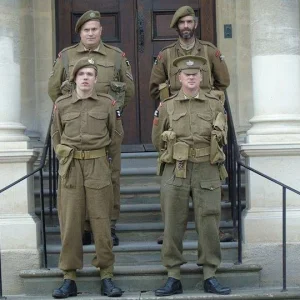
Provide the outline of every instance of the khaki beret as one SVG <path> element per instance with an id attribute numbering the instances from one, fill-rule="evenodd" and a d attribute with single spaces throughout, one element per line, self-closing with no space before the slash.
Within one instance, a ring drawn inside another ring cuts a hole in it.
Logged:
<path id="1" fill-rule="evenodd" d="M 75 27 L 75 32 L 78 33 L 79 33 L 81 26 L 88 21 L 93 20 L 99 20 L 100 22 L 100 12 L 98 11 L 88 10 L 90 11 L 85 12 L 78 20 Z"/>
<path id="2" fill-rule="evenodd" d="M 178 9 L 177 10 L 174 15 L 170 24 L 170 28 L 174 28 L 179 20 L 181 18 L 187 16 L 195 16 L 195 13 L 193 9 L 189 6 L 183 6 Z"/>
<path id="3" fill-rule="evenodd" d="M 70 76 L 70 77 L 69 81 L 71 82 L 75 81 L 76 75 L 79 70 L 85 67 L 90 67 L 95 69 L 97 75 L 98 70 L 94 60 L 92 58 L 84 57 L 77 61 Z"/>
<path id="4" fill-rule="evenodd" d="M 198 56 L 186 55 L 188 56 L 183 56 L 178 58 L 173 61 L 173 64 L 176 68 L 177 66 L 179 70 L 186 74 L 194 74 L 203 69 L 203 66 L 207 64 L 207 60 L 203 57 L 202 56 Z"/>

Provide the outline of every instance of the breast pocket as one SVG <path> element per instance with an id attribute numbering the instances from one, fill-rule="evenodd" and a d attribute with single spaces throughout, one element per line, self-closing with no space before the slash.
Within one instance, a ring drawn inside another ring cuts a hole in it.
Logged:
<path id="1" fill-rule="evenodd" d="M 190 133 L 189 126 L 189 121 L 188 123 L 185 117 L 186 116 L 186 112 L 181 112 L 183 113 L 173 113 L 175 114 L 171 115 L 172 121 L 172 126 L 175 132 L 177 137 L 185 136 Z"/>
<path id="2" fill-rule="evenodd" d="M 69 137 L 79 136 L 80 126 L 80 122 L 79 120 L 80 116 L 80 112 L 69 112 L 63 115 L 62 116 L 62 121 L 64 125 L 64 134 Z"/>
<path id="3" fill-rule="evenodd" d="M 209 136 L 211 135 L 212 127 L 212 113 L 208 112 L 200 112 L 202 113 L 197 113 L 197 131 L 199 135 L 204 136 Z"/>
<path id="4" fill-rule="evenodd" d="M 97 110 L 92 110 L 88 112 L 88 129 L 91 134 L 104 136 L 106 135 L 108 131 L 107 127 L 108 113 Z"/>
<path id="5" fill-rule="evenodd" d="M 110 82 L 114 80 L 114 75 L 115 67 L 113 62 L 107 61 L 99 62 L 97 62 L 98 73 L 96 86 L 96 90 L 103 93 L 107 93 L 109 89 L 110 83 Z"/>

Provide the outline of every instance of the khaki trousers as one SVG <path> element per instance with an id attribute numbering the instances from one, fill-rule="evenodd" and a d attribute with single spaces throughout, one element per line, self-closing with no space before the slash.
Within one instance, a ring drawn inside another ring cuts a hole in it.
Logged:
<path id="1" fill-rule="evenodd" d="M 114 159 L 111 163 L 111 177 L 113 189 L 113 200 L 114 198 L 111 214 L 111 227 L 114 227 L 119 217 L 120 213 L 120 183 L 121 161 L 121 145 L 124 137 L 124 133 L 123 129 L 122 122 L 121 120 L 118 120 L 116 124 L 115 141 L 116 142 L 114 152 L 115 152 Z M 86 215 L 86 220 L 84 226 L 84 230 L 89 231 L 91 231 L 91 227 L 90 225 L 88 213 Z"/>
<path id="2" fill-rule="evenodd" d="M 203 266 L 204 279 L 214 276 L 221 260 L 221 253 L 219 237 L 219 227 L 221 208 L 221 184 L 217 165 L 212 165 L 208 162 L 196 163 L 188 162 L 187 167 L 187 175 L 185 179 L 174 177 L 175 164 L 166 164 L 162 177 L 161 188 L 161 205 L 165 223 L 164 230 L 164 238 L 162 250 L 162 260 L 163 264 L 168 270 L 168 276 L 180 279 L 180 265 L 187 263 L 183 256 L 183 239 L 189 212 L 189 199 L 192 198 L 194 210 L 194 214 L 198 239 L 198 257 L 197 264 Z"/>
<path id="3" fill-rule="evenodd" d="M 83 258 L 82 237 L 86 212 L 88 213 L 92 231 L 94 236 L 96 254 L 91 263 L 96 267 L 106 269 L 111 267 L 114 263 L 114 255 L 112 251 L 112 245 L 110 229 L 110 219 L 113 202 L 113 193 L 111 181 L 111 173 L 108 162 L 106 157 L 96 158 L 97 159 L 81 160 L 73 159 L 66 178 L 59 177 L 58 211 L 61 233 L 61 238 L 62 248 L 59 261 L 59 268 L 65 271 L 80 269 L 83 267 Z"/>

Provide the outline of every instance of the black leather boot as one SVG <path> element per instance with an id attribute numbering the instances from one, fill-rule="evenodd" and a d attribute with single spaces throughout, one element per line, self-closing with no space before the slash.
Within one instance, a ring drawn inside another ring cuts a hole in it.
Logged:
<path id="1" fill-rule="evenodd" d="M 101 280 L 102 284 L 102 294 L 107 296 L 110 297 L 118 297 L 122 296 L 123 291 L 120 288 L 116 287 L 111 278 L 108 278 Z"/>
<path id="2" fill-rule="evenodd" d="M 204 282 L 204 288 L 205 292 L 210 293 L 225 295 L 227 295 L 231 293 L 231 289 L 228 287 L 223 287 L 218 281 L 215 277 L 213 277 L 206 279 Z"/>
<path id="3" fill-rule="evenodd" d="M 118 246 L 119 244 L 119 239 L 116 234 L 115 228 L 111 228 L 111 236 L 113 244 L 113 246 Z"/>
<path id="4" fill-rule="evenodd" d="M 181 281 L 177 279 L 170 277 L 168 277 L 166 284 L 162 287 L 156 290 L 155 291 L 155 296 L 168 296 L 176 294 L 180 294 L 183 292 L 182 287 Z"/>
<path id="5" fill-rule="evenodd" d="M 90 245 L 92 242 L 92 238 L 91 233 L 92 232 L 88 231 L 85 230 L 82 237 L 82 244 L 85 245 Z"/>
<path id="6" fill-rule="evenodd" d="M 157 239 L 157 244 L 163 244 L 164 234 L 163 232 Z"/>
<path id="7" fill-rule="evenodd" d="M 59 298 L 59 299 L 63 298 L 67 298 L 73 296 L 77 296 L 77 288 L 76 284 L 74 280 L 66 279 L 65 279 L 61 287 L 53 291 L 52 296 L 55 298 Z"/>

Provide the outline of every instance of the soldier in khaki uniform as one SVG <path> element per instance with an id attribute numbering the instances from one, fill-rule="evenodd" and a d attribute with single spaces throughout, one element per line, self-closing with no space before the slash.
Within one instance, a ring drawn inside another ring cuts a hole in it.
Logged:
<path id="1" fill-rule="evenodd" d="M 201 88 L 207 91 L 211 91 L 219 97 L 220 96 L 225 100 L 223 91 L 230 85 L 230 79 L 227 67 L 222 54 L 213 44 L 196 38 L 194 33 L 198 25 L 198 21 L 193 10 L 190 6 L 183 6 L 176 11 L 171 21 L 170 28 L 175 28 L 179 35 L 178 40 L 174 43 L 167 46 L 161 50 L 153 66 L 149 85 L 151 98 L 157 101 L 161 101 L 179 91 L 181 84 L 178 78 L 179 71 L 177 67 L 171 64 L 175 59 L 182 56 L 189 55 L 202 56 L 206 58 L 209 62 L 202 71 L 202 75 L 203 79 L 201 83 Z M 227 242 L 232 240 L 232 236 L 228 233 L 220 232 L 220 241 Z M 156 241 L 161 244 L 163 240 L 163 234 Z"/>
<path id="2" fill-rule="evenodd" d="M 178 75 L 179 71 L 177 67 L 173 66 L 172 63 L 176 58 L 187 55 L 204 56 L 209 62 L 207 65 L 202 71 L 203 80 L 201 86 L 203 90 L 218 90 L 223 91 L 230 85 L 230 79 L 227 67 L 222 54 L 214 45 L 206 41 L 200 40 L 195 37 L 195 31 L 198 25 L 198 21 L 192 8 L 188 6 L 183 6 L 176 11 L 171 21 L 170 28 L 175 28 L 179 35 L 178 40 L 174 43 L 167 46 L 161 50 L 153 66 L 150 81 L 150 94 L 153 100 L 163 100 L 166 94 L 172 95 L 180 90 L 181 85 L 178 79 Z"/>
<path id="3" fill-rule="evenodd" d="M 86 212 L 88 213 L 95 242 L 96 253 L 92 263 L 95 267 L 100 268 L 100 272 L 103 294 L 111 297 L 122 296 L 122 291 L 112 282 L 114 259 L 110 229 L 110 218 L 113 205 L 113 191 L 110 166 L 108 156 L 113 158 L 117 154 L 116 150 L 115 131 L 116 125 L 120 120 L 120 114 L 116 106 L 116 101 L 110 96 L 106 94 L 97 94 L 94 87 L 97 81 L 97 66 L 93 59 L 87 57 L 81 59 L 75 64 L 70 77 L 70 82 L 75 82 L 76 87 L 72 94 L 63 95 L 57 99 L 54 106 L 53 121 L 51 131 L 53 146 L 59 160 L 58 214 L 60 223 L 62 248 L 59 261 L 59 268 L 64 272 L 64 281 L 61 287 L 53 291 L 53 298 L 64 298 L 77 295 L 76 278 L 76 270 L 83 268 L 83 260 L 82 237 Z"/>
<path id="4" fill-rule="evenodd" d="M 123 52 L 118 48 L 106 44 L 101 41 L 102 27 L 100 23 L 100 12 L 91 10 L 84 13 L 76 23 L 75 32 L 79 33 L 81 39 L 80 43 L 64 49 L 59 54 L 50 77 L 48 85 L 48 92 L 50 97 L 54 101 L 65 92 L 70 92 L 71 86 L 68 80 L 76 61 L 85 56 L 92 57 L 96 62 L 99 74 L 102 74 L 98 78 L 96 85 L 96 91 L 102 93 L 110 93 L 117 101 L 117 105 L 121 112 L 134 95 L 134 84 L 130 65 Z M 116 140 L 119 147 L 119 155 L 112 163 L 112 178 L 114 190 L 114 205 L 111 220 L 111 233 L 114 245 L 119 245 L 119 240 L 115 232 L 115 225 L 119 217 L 120 209 L 120 181 L 121 159 L 121 145 L 124 134 L 121 122 L 119 128 L 116 128 L 117 133 Z M 84 244 L 91 244 L 91 237 L 89 233 L 89 226 L 86 222 L 86 230 L 84 236 Z"/>
<path id="5" fill-rule="evenodd" d="M 227 128 L 227 123 L 223 105 L 219 98 L 210 93 L 205 93 L 199 86 L 202 79 L 202 70 L 206 69 L 207 59 L 197 56 L 184 56 L 176 59 L 173 64 L 179 71 L 178 80 L 182 83 L 182 87 L 178 93 L 162 102 L 155 113 L 152 132 L 152 141 L 159 154 L 159 165 L 158 170 L 162 173 L 161 190 L 161 198 L 162 212 L 165 220 L 164 237 L 162 251 L 162 261 L 168 272 L 168 279 L 165 286 L 155 291 L 156 296 L 165 296 L 182 293 L 182 287 L 180 279 L 180 266 L 186 262 L 182 254 L 183 250 L 182 243 L 189 211 L 189 198 L 192 197 L 198 240 L 198 265 L 203 266 L 204 282 L 204 291 L 212 293 L 227 294 L 231 292 L 230 288 L 223 287 L 214 276 L 221 260 L 221 252 L 218 231 L 221 209 L 221 182 L 227 175 L 224 165 L 225 156 L 221 147 L 226 144 Z"/>

